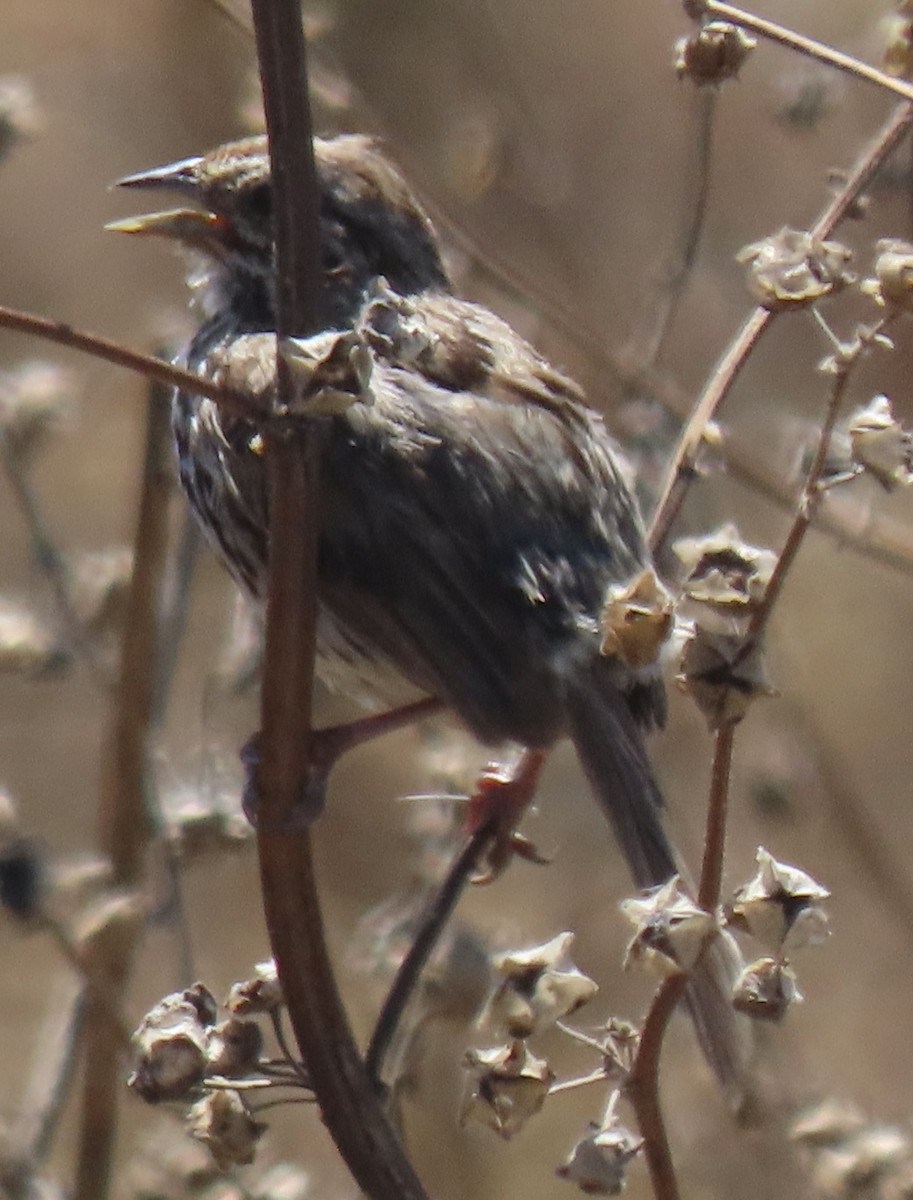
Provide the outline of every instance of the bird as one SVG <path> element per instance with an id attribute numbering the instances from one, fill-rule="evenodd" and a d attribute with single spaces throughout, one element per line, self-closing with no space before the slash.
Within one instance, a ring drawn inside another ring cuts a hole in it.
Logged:
<path id="1" fill-rule="evenodd" d="M 645 736 L 666 719 L 665 689 L 658 664 L 631 666 L 601 651 L 600 613 L 608 593 L 651 567 L 629 464 L 578 386 L 495 313 L 455 294 L 432 223 L 396 168 L 372 139 L 350 133 L 313 142 L 319 191 L 320 291 L 325 329 L 298 341 L 295 352 L 312 397 L 328 391 L 342 401 L 321 411 L 321 523 L 318 550 L 319 643 L 357 666 L 361 676 L 394 674 L 447 704 L 482 743 L 545 750 L 568 735 L 640 889 L 661 886 L 679 871 L 679 861 L 662 824 L 663 798 L 647 754 Z M 256 392 L 268 393 L 275 381 L 276 329 L 269 159 L 265 138 L 251 138 L 121 180 L 129 188 L 173 189 L 195 205 L 116 222 L 115 229 L 168 236 L 190 254 L 189 286 L 203 321 L 186 352 L 187 367 Z M 258 600 L 265 596 L 268 519 L 263 441 L 255 425 L 221 411 L 212 400 L 177 392 L 174 426 L 182 485 L 208 536 L 241 586 Z M 691 984 L 691 1005 L 707 1055 L 725 1083 L 743 1074 L 721 967 L 709 954 Z"/>

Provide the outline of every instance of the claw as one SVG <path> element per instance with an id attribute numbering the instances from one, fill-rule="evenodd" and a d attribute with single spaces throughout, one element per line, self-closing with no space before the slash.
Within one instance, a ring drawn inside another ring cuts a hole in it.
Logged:
<path id="1" fill-rule="evenodd" d="M 241 749 L 240 756 L 245 778 L 242 793 L 242 809 L 249 823 L 261 832 L 286 833 L 300 831 L 312 825 L 322 813 L 324 807 L 329 769 L 329 765 L 322 761 L 320 754 L 315 754 L 306 780 L 292 811 L 281 821 L 264 825 L 259 816 L 260 796 L 259 778 L 261 755 L 261 733 L 257 732 L 251 736 Z"/>
<path id="2" fill-rule="evenodd" d="M 492 829 L 492 841 L 485 857 L 486 869 L 471 879 L 474 884 L 489 884 L 499 877 L 516 856 L 533 863 L 548 864 L 549 857 L 542 855 L 531 841 L 517 832 L 516 828 L 533 799 L 545 756 L 542 752 L 527 750 L 511 768 L 499 763 L 489 764 L 481 776 L 469 803 L 469 828 L 472 833 L 490 823 Z"/>

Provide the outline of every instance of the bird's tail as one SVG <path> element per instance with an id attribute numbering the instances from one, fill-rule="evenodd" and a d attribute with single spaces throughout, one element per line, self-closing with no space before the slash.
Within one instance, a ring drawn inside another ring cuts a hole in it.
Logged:
<path id="1" fill-rule="evenodd" d="M 567 699 L 571 736 L 593 791 L 611 825 L 638 888 L 645 889 L 660 885 L 676 874 L 684 874 L 663 827 L 661 814 L 663 799 L 646 754 L 643 737 L 622 693 L 602 687 L 594 677 L 583 688 L 570 686 Z M 750 1089 L 748 1077 L 753 1045 L 748 1021 L 738 1015 L 731 1004 L 732 986 L 742 965 L 738 949 L 730 935 L 721 932 L 705 950 L 690 976 L 685 998 L 702 1051 L 733 1103 L 740 1106 Z"/>

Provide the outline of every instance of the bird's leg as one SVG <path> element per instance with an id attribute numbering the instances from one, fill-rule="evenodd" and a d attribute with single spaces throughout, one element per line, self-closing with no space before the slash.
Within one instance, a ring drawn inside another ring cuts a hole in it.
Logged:
<path id="1" fill-rule="evenodd" d="M 533 799 L 546 757 L 546 751 L 525 749 L 513 764 L 490 763 L 482 774 L 470 799 L 468 824 L 470 834 L 490 823 L 492 830 L 492 839 L 485 856 L 486 870 L 474 878 L 475 883 L 489 883 L 500 875 L 515 855 L 536 863 L 545 864 L 548 860 L 540 854 L 534 844 L 517 832 L 516 828 Z"/>
<path id="2" fill-rule="evenodd" d="M 293 829 L 309 825 L 319 817 L 323 811 L 328 778 L 337 761 L 347 752 L 366 742 L 408 726 L 443 709 L 443 703 L 432 696 L 404 706 L 312 732 L 311 753 L 307 776 L 300 797 L 288 822 L 288 828 Z M 241 806 L 249 821 L 256 826 L 259 801 L 260 732 L 256 732 L 242 747 L 240 756 L 245 775 Z"/>

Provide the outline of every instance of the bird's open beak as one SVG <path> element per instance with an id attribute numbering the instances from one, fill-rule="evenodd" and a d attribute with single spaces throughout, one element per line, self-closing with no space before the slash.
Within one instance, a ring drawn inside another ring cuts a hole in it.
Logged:
<path id="1" fill-rule="evenodd" d="M 131 188 L 196 189 L 199 183 L 197 169 L 202 160 L 202 156 L 194 156 L 123 177 L 117 181 L 114 186 Z"/>
<path id="2" fill-rule="evenodd" d="M 130 217 L 105 224 L 105 230 L 118 232 L 168 237 L 190 245 L 210 242 L 220 229 L 221 219 L 215 214 L 206 211 L 182 208 Z"/>

